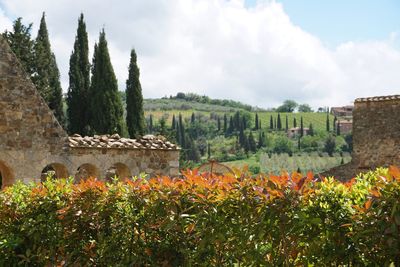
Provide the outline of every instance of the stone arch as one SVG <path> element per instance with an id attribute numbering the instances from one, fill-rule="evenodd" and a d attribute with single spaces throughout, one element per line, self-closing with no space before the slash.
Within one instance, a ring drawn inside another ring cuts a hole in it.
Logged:
<path id="1" fill-rule="evenodd" d="M 15 180 L 14 172 L 13 171 L 5 162 L 1 161 L 0 162 L 0 189 L 2 189 L 13 184 L 14 184 Z"/>
<path id="2" fill-rule="evenodd" d="M 99 170 L 95 165 L 88 163 L 86 163 L 79 166 L 75 174 L 75 182 L 78 182 L 82 180 L 82 179 L 86 179 L 90 177 L 99 178 L 100 174 Z"/>
<path id="3" fill-rule="evenodd" d="M 121 179 L 128 178 L 132 176 L 132 174 L 128 166 L 125 164 L 119 162 L 114 164 L 109 168 L 107 169 L 106 173 L 106 177 L 105 177 L 107 181 L 111 180 L 112 177 L 116 176 Z"/>
<path id="4" fill-rule="evenodd" d="M 69 176 L 67 168 L 62 164 L 60 163 L 51 163 L 44 167 L 41 173 L 41 181 L 45 181 L 46 178 L 50 175 L 54 178 L 66 178 Z"/>

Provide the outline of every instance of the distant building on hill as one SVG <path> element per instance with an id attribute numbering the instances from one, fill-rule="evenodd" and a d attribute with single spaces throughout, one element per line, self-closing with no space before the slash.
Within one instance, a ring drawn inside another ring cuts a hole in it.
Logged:
<path id="1" fill-rule="evenodd" d="M 301 128 L 299 127 L 296 127 L 288 129 L 287 134 L 289 138 L 294 138 L 292 137 L 299 136 L 301 133 Z M 309 128 L 303 128 L 303 136 L 305 136 L 309 134 Z"/>
<path id="2" fill-rule="evenodd" d="M 342 134 L 347 134 L 352 132 L 353 122 L 352 120 L 337 120 L 336 123 L 335 128 L 339 127 L 341 135 Z"/>
<path id="3" fill-rule="evenodd" d="M 354 109 L 354 106 L 352 105 L 346 105 L 348 106 L 338 107 L 332 107 L 331 110 L 331 114 L 337 117 L 351 117 Z"/>

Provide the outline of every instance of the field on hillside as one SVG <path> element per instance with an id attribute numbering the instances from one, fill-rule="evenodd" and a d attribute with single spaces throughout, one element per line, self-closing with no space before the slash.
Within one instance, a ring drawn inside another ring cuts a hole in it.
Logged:
<path id="1" fill-rule="evenodd" d="M 153 110 L 145 109 L 145 114 L 146 118 L 152 115 L 154 123 L 163 117 L 167 120 L 167 125 L 171 125 L 173 113 L 176 117 L 181 113 L 184 119 L 190 119 L 192 113 L 199 114 L 209 118 L 211 113 L 218 114 L 222 119 L 225 114 L 233 115 L 233 113 L 240 109 L 215 105 L 211 105 L 198 103 L 187 102 L 184 104 L 194 107 L 183 110 L 179 109 L 161 110 Z M 309 127 L 309 124 L 312 123 L 314 130 L 326 130 L 326 113 L 310 112 L 312 113 L 280 113 L 282 127 L 285 128 L 286 122 L 286 115 L 288 118 L 288 124 L 289 128 L 293 127 L 294 118 L 296 118 L 298 128 L 300 125 L 301 116 L 303 119 L 304 127 Z M 251 112 L 254 118 L 255 114 L 257 113 L 261 122 L 262 128 L 269 128 L 271 114 L 274 120 L 277 120 L 278 113 L 276 112 L 258 111 L 260 112 Z M 331 126 L 331 129 L 334 117 L 329 114 Z"/>
<path id="2" fill-rule="evenodd" d="M 287 154 L 273 154 L 269 155 L 265 152 L 260 155 L 254 155 L 248 158 L 241 160 L 227 162 L 223 163 L 231 167 L 241 168 L 247 165 L 251 171 L 258 170 L 263 173 L 274 174 L 278 175 L 283 171 L 293 172 L 299 170 L 304 173 L 311 171 L 314 173 L 319 173 L 340 165 L 341 165 L 342 158 L 344 164 L 351 161 L 351 157 L 349 153 L 343 153 L 343 157 L 336 153 L 331 157 L 327 155 L 320 155 L 317 153 L 304 153 L 291 156 Z"/>

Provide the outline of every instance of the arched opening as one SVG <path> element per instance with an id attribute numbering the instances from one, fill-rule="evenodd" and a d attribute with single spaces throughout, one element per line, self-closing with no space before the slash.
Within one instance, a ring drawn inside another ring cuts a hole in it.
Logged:
<path id="1" fill-rule="evenodd" d="M 10 167 L 4 163 L 5 162 L 0 161 L 0 189 L 2 189 L 13 184 L 15 180 L 13 171 L 12 171 Z"/>
<path id="2" fill-rule="evenodd" d="M 118 177 L 120 179 L 128 178 L 132 176 L 130 169 L 125 164 L 121 163 L 114 163 L 106 172 L 106 180 L 109 181 L 114 177 Z"/>
<path id="3" fill-rule="evenodd" d="M 85 163 L 78 167 L 77 171 L 75 175 L 75 182 L 78 182 L 82 180 L 82 179 L 86 179 L 90 177 L 99 178 L 99 174 L 100 174 L 98 169 L 95 165 L 87 163 Z"/>
<path id="4" fill-rule="evenodd" d="M 52 163 L 50 164 L 49 164 L 42 170 L 41 175 L 41 180 L 42 182 L 46 180 L 48 178 L 46 177 L 59 178 L 66 178 L 69 176 L 67 168 L 62 164 L 58 163 Z"/>

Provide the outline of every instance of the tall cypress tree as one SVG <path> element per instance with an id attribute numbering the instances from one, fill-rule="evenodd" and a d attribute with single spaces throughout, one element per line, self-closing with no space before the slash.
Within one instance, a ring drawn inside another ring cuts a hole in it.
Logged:
<path id="1" fill-rule="evenodd" d="M 191 120 L 192 125 L 195 121 L 195 114 L 196 113 L 192 112 L 191 119 Z"/>
<path id="2" fill-rule="evenodd" d="M 225 134 L 226 132 L 228 127 L 228 123 L 227 116 L 228 115 L 224 114 L 224 119 L 223 130 Z"/>
<path id="3" fill-rule="evenodd" d="M 297 126 L 297 122 L 295 116 L 293 119 L 293 127 L 296 128 Z"/>
<path id="4" fill-rule="evenodd" d="M 148 127 L 148 131 L 149 133 L 153 133 L 153 115 L 151 114 L 150 113 Z"/>
<path id="5" fill-rule="evenodd" d="M 303 137 L 304 133 L 304 131 L 303 118 L 301 115 L 300 126 L 300 136 Z"/>
<path id="6" fill-rule="evenodd" d="M 309 134 L 310 136 L 314 136 L 314 131 L 312 123 L 310 123 L 309 128 Z"/>
<path id="7" fill-rule="evenodd" d="M 51 52 L 51 48 L 45 18 L 45 13 L 43 13 L 34 47 L 34 74 L 32 79 L 37 89 L 50 108 L 52 109 L 56 117 L 60 123 L 64 123 L 65 120 L 62 107 L 62 91 L 59 78 L 59 71 L 56 62 L 55 55 Z"/>
<path id="8" fill-rule="evenodd" d="M 272 130 L 274 128 L 273 119 L 272 115 L 270 115 L 270 129 Z"/>
<path id="9" fill-rule="evenodd" d="M 27 74 L 31 77 L 34 72 L 34 42 L 31 38 L 31 33 L 32 23 L 27 26 L 22 24 L 22 18 L 20 17 L 14 21 L 13 26 L 13 31 L 5 31 L 3 34 L 13 52 L 19 60 Z"/>
<path id="10" fill-rule="evenodd" d="M 143 99 L 142 90 L 139 78 L 140 73 L 139 69 L 137 65 L 137 57 L 136 53 L 134 49 L 131 50 L 130 60 L 128 80 L 126 82 L 126 121 L 129 134 L 131 138 L 135 138 L 139 136 L 144 134 L 145 130 L 145 124 L 143 104 Z"/>
<path id="11" fill-rule="evenodd" d="M 337 118 L 338 117 L 334 116 L 332 127 L 333 131 L 335 131 L 337 127 L 337 124 L 336 126 L 337 122 Z"/>
<path id="12" fill-rule="evenodd" d="M 92 68 L 92 78 L 89 92 L 90 106 L 90 117 L 89 121 L 92 132 L 97 134 L 122 133 L 123 125 L 123 110 L 122 103 L 118 89 L 117 80 L 111 63 L 106 39 L 104 29 L 100 33 L 98 45 L 95 45 Z"/>
<path id="13" fill-rule="evenodd" d="M 217 129 L 219 133 L 221 130 L 221 120 L 219 116 L 218 115 L 217 122 Z"/>
<path id="14" fill-rule="evenodd" d="M 180 146 L 181 144 L 182 148 L 186 148 L 186 143 L 185 128 L 183 122 L 182 116 L 183 115 L 179 114 L 179 134 Z"/>
<path id="15" fill-rule="evenodd" d="M 89 134 L 88 110 L 89 106 L 89 102 L 88 97 L 90 85 L 90 65 L 89 60 L 88 37 L 84 20 L 84 16 L 82 13 L 78 20 L 78 26 L 74 44 L 74 48 L 70 57 L 69 76 L 69 85 L 67 99 L 68 107 L 67 111 L 69 122 L 68 127 L 69 133 L 77 133 L 83 135 Z"/>
<path id="16" fill-rule="evenodd" d="M 330 130 L 329 114 L 327 111 L 326 124 L 326 131 L 329 132 Z"/>
<path id="17" fill-rule="evenodd" d="M 173 114 L 171 126 L 171 129 L 174 130 L 176 129 L 176 121 L 175 114 Z"/>
<path id="18" fill-rule="evenodd" d="M 281 120 L 280 113 L 278 113 L 277 120 L 277 129 L 280 130 L 282 129 L 282 125 Z"/>
<path id="19" fill-rule="evenodd" d="M 52 92 L 50 96 L 49 108 L 53 110 L 54 114 L 57 119 L 61 124 L 61 125 L 65 125 L 65 117 L 63 109 L 62 90 L 61 84 L 60 81 L 60 75 L 59 70 L 57 66 L 55 57 L 54 53 L 52 53 L 51 58 L 52 58 L 50 66 L 51 70 L 51 74 L 49 78 L 49 85 L 51 89 L 52 87 Z"/>
<path id="20" fill-rule="evenodd" d="M 250 148 L 248 149 L 254 153 L 256 152 L 257 148 L 256 143 L 254 137 L 252 133 L 252 131 L 250 131 L 248 138 L 249 147 Z"/>
<path id="21" fill-rule="evenodd" d="M 255 130 L 258 130 L 259 128 L 259 120 L 258 113 L 256 113 L 255 116 Z"/>
<path id="22" fill-rule="evenodd" d="M 285 129 L 287 133 L 289 128 L 288 123 L 288 117 L 286 114 L 285 128 Z"/>

